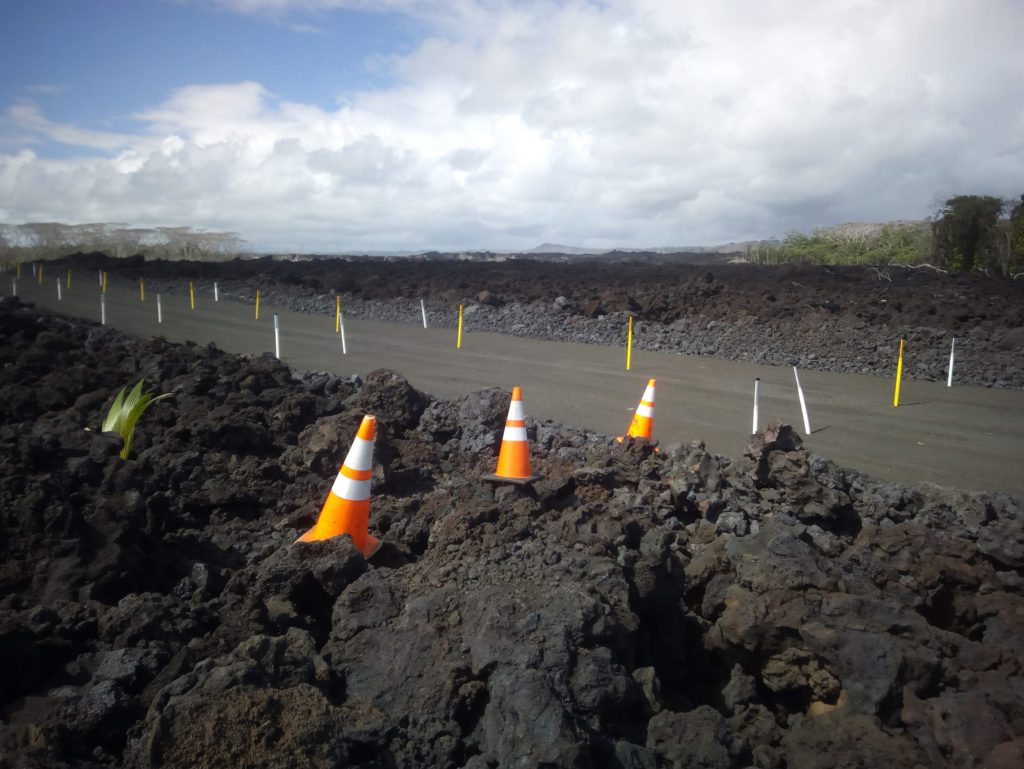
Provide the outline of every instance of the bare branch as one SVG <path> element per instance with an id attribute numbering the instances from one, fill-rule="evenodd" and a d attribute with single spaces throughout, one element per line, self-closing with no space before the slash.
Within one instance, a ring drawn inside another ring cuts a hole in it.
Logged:
<path id="1" fill-rule="evenodd" d="M 928 268 L 943 274 L 948 274 L 948 271 L 927 263 L 915 265 L 906 264 L 894 262 L 890 262 L 887 266 L 896 266 L 914 270 L 924 268 Z"/>

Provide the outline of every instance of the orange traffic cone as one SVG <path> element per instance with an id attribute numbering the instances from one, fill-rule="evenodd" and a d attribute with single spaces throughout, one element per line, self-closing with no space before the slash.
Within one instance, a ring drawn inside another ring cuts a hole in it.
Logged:
<path id="1" fill-rule="evenodd" d="M 483 476 L 483 480 L 525 485 L 539 479 L 541 477 L 531 474 L 529 447 L 525 425 L 525 418 L 521 387 L 517 386 L 513 389 L 496 471 L 494 474 Z"/>
<path id="2" fill-rule="evenodd" d="M 375 436 L 375 416 L 365 415 L 355 438 L 314 527 L 298 538 L 297 542 L 307 542 L 327 539 L 343 534 L 349 534 L 357 548 L 368 558 L 380 547 L 380 541 L 368 533 L 370 482 L 372 471 L 372 455 Z"/>
<path id="3" fill-rule="evenodd" d="M 653 440 L 653 416 L 655 400 L 656 379 L 650 378 L 642 398 L 637 408 L 627 433 L 627 437 L 645 438 L 649 441 Z M 624 436 L 618 436 L 616 440 L 620 442 L 624 441 Z"/>

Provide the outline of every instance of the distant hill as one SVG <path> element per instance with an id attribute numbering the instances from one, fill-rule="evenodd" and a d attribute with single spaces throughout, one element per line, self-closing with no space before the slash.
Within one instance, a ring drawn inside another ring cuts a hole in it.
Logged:
<path id="1" fill-rule="evenodd" d="M 575 258 L 585 259 L 594 258 L 615 261 L 627 261 L 713 263 L 735 260 L 745 255 L 749 246 L 755 245 L 759 241 L 744 241 L 711 246 L 672 246 L 600 248 L 576 246 L 547 242 L 527 250 L 506 250 L 496 249 L 461 251 L 439 251 L 430 249 L 414 250 L 356 250 L 344 252 L 305 254 L 288 254 L 264 252 L 249 252 L 243 255 L 246 259 L 266 256 L 297 261 L 325 258 L 349 259 L 362 257 L 438 261 L 502 261 L 524 257 L 548 261 L 571 261 Z"/>
<path id="2" fill-rule="evenodd" d="M 558 244 L 545 243 L 531 249 L 515 253 L 559 254 L 580 255 L 598 255 L 606 253 L 611 249 L 600 249 L 570 246 Z"/>
<path id="3" fill-rule="evenodd" d="M 690 254 L 709 253 L 743 253 L 747 247 L 757 241 L 735 242 L 713 246 L 690 246 L 622 247 L 603 249 L 572 246 L 560 244 L 546 243 L 525 251 L 519 251 L 514 253 L 533 254 L 601 255 L 613 253 L 654 253 L 659 254 L 682 253 Z"/>

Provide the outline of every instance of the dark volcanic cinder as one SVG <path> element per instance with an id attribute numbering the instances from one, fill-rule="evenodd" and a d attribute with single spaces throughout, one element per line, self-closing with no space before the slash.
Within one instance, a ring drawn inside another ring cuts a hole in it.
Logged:
<path id="1" fill-rule="evenodd" d="M 670 451 L 528 419 L 534 471 L 544 477 L 532 490 L 480 482 L 493 468 L 508 395 L 493 389 L 446 402 L 415 391 L 397 373 L 373 371 L 363 379 L 295 373 L 271 357 L 233 357 L 213 348 L 145 341 L 3 300 L 0 312 L 0 767 L 608 767 L 1019 767 L 1024 756 L 1024 527 L 1020 505 L 1009 497 L 879 483 L 808 452 L 790 426 L 773 425 L 757 436 L 741 462 L 712 455 L 698 442 Z M 344 537 L 306 545 L 292 543 L 313 522 L 364 411 L 378 416 L 370 529 L 386 543 L 368 562 Z M 142 416 L 129 460 L 118 458 L 119 443 L 95 431 L 118 388 L 143 376 L 154 391 L 175 393 Z"/>

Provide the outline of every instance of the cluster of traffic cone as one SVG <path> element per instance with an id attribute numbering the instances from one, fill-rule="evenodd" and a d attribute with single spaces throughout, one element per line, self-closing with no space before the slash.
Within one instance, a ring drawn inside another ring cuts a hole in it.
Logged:
<path id="1" fill-rule="evenodd" d="M 369 559 L 379 548 L 382 542 L 368 532 L 373 447 L 376 429 L 375 416 L 363 416 L 359 429 L 314 527 L 298 538 L 295 542 L 311 542 L 348 534 L 356 547 Z M 513 388 L 495 473 L 483 476 L 485 481 L 526 485 L 539 480 L 540 476 L 532 474 L 521 386 Z M 652 439 L 656 380 L 650 379 L 627 433 L 628 437 Z M 617 441 L 622 442 L 625 436 L 618 436 Z"/>

